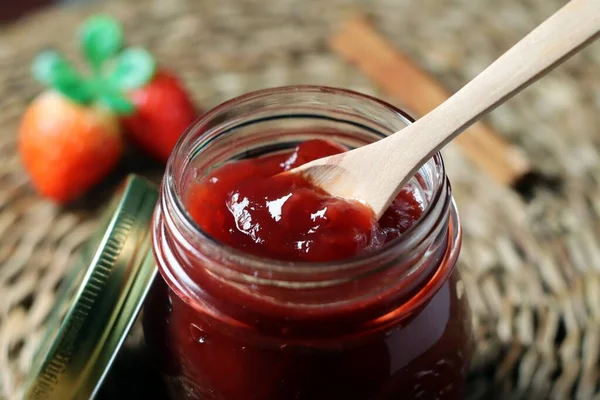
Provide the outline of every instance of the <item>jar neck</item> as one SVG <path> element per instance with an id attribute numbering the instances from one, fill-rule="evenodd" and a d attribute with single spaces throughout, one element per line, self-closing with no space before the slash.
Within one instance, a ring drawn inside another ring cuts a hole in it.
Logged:
<path id="1" fill-rule="evenodd" d="M 460 235 L 450 189 L 439 153 L 418 172 L 411 182 L 416 196 L 421 196 L 424 206 L 423 214 L 417 223 L 403 235 L 377 251 L 358 257 L 338 262 L 309 264 L 289 263 L 249 256 L 209 237 L 192 221 L 183 204 L 182 194 L 193 170 L 206 171 L 224 161 L 285 148 L 305 139 L 324 137 L 352 147 L 366 144 L 406 126 L 411 121 L 405 114 L 382 102 L 356 93 L 331 89 L 305 87 L 270 90 L 237 99 L 210 112 L 193 126 L 178 145 L 168 167 L 154 221 L 154 248 L 161 273 L 172 290 L 192 307 L 200 309 L 229 324 L 248 327 L 260 316 L 261 320 L 269 320 L 275 329 L 281 328 L 277 321 L 286 321 L 286 325 L 318 320 L 334 323 L 340 328 L 345 324 L 384 323 L 410 314 L 428 300 L 450 273 L 455 263 Z"/>

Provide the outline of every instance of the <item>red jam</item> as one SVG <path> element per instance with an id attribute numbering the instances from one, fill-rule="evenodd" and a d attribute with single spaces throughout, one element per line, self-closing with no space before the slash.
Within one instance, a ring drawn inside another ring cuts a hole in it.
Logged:
<path id="1" fill-rule="evenodd" d="M 419 217 L 422 211 L 419 204 L 409 191 L 402 192 L 378 222 L 374 218 L 372 211 L 362 204 L 333 197 L 311 184 L 298 174 L 280 174 L 310 161 L 344 151 L 342 147 L 320 140 L 303 142 L 291 153 L 273 155 L 224 164 L 203 177 L 198 183 L 191 185 L 187 194 L 186 205 L 193 219 L 198 223 L 202 230 L 221 242 L 254 255 L 286 261 L 321 262 L 344 259 L 381 248 L 384 244 L 397 237 L 411 226 Z"/>
<path id="2" fill-rule="evenodd" d="M 217 276 L 212 269 L 215 259 L 190 257 L 185 249 L 170 257 L 165 257 L 160 247 L 169 244 L 159 233 L 155 245 L 159 267 L 165 280 L 158 279 L 146 302 L 144 317 L 146 340 L 174 393 L 173 399 L 230 400 L 360 400 L 462 399 L 470 349 L 470 317 L 454 258 L 447 259 L 452 238 L 444 233 L 439 246 L 415 256 L 415 263 L 421 259 L 420 272 L 401 278 L 391 274 L 367 276 L 332 288 L 317 288 L 307 291 L 229 282 L 226 275 Z M 360 204 L 331 197 L 296 175 L 280 173 L 312 160 L 343 151 L 339 146 L 323 141 L 308 141 L 299 145 L 293 152 L 225 163 L 188 185 L 183 196 L 185 206 L 195 223 L 214 240 L 252 255 L 290 262 L 332 262 L 373 253 L 407 231 L 422 215 L 422 205 L 409 190 L 403 191 L 379 221 L 375 221 L 369 209 Z M 198 287 L 198 300 L 183 294 L 178 286 L 182 280 Z M 181 263 L 187 274 L 185 279 L 166 272 L 166 264 Z M 408 312 L 403 310 L 419 298 L 428 299 Z M 354 301 L 326 302 L 338 295 Z M 442 269 L 450 272 L 442 277 L 435 274 Z M 327 306 L 319 306 L 321 299 Z"/>

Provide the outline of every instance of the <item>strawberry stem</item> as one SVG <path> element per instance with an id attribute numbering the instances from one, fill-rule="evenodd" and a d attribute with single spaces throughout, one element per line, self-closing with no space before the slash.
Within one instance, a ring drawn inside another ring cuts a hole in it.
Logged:
<path id="1" fill-rule="evenodd" d="M 83 77 L 58 51 L 48 50 L 40 53 L 33 62 L 32 71 L 33 76 L 43 84 L 56 90 L 76 103 L 87 105 L 93 102 L 97 102 L 102 104 L 118 114 L 125 115 L 135 112 L 135 107 L 127 98 L 127 91 L 144 86 L 153 79 L 156 69 L 156 63 L 151 54 L 142 48 L 132 48 L 122 49 L 123 41 L 123 31 L 118 22 L 109 16 L 97 15 L 90 18 L 84 22 L 79 32 L 80 48 L 91 69 L 91 76 Z"/>

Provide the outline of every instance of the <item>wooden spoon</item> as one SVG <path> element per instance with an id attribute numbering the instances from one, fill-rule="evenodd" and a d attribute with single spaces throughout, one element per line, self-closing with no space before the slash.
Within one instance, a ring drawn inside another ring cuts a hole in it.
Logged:
<path id="1" fill-rule="evenodd" d="M 315 185 L 336 196 L 360 201 L 371 207 L 378 219 L 404 186 L 423 164 L 448 143 L 481 117 L 510 98 L 597 37 L 600 32 L 600 0 L 572 0 L 540 25 L 465 86 L 446 101 L 416 122 L 380 141 L 340 154 L 316 160 L 294 169 L 289 172 L 302 174 Z"/>

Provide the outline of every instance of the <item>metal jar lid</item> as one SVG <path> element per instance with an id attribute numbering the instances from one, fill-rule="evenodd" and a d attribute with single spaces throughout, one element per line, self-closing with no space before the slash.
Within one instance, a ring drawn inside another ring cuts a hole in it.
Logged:
<path id="1" fill-rule="evenodd" d="M 129 176 L 111 203 L 97 233 L 91 239 L 83 250 L 84 264 L 81 268 L 73 268 L 72 273 L 66 279 L 49 323 L 49 327 L 34 361 L 27 386 L 25 398 L 39 400 L 58 399 L 63 400 L 92 398 L 96 395 L 133 323 L 136 318 L 157 271 L 151 249 L 150 227 L 152 214 L 158 198 L 158 190 L 155 185 L 138 176 Z"/>

